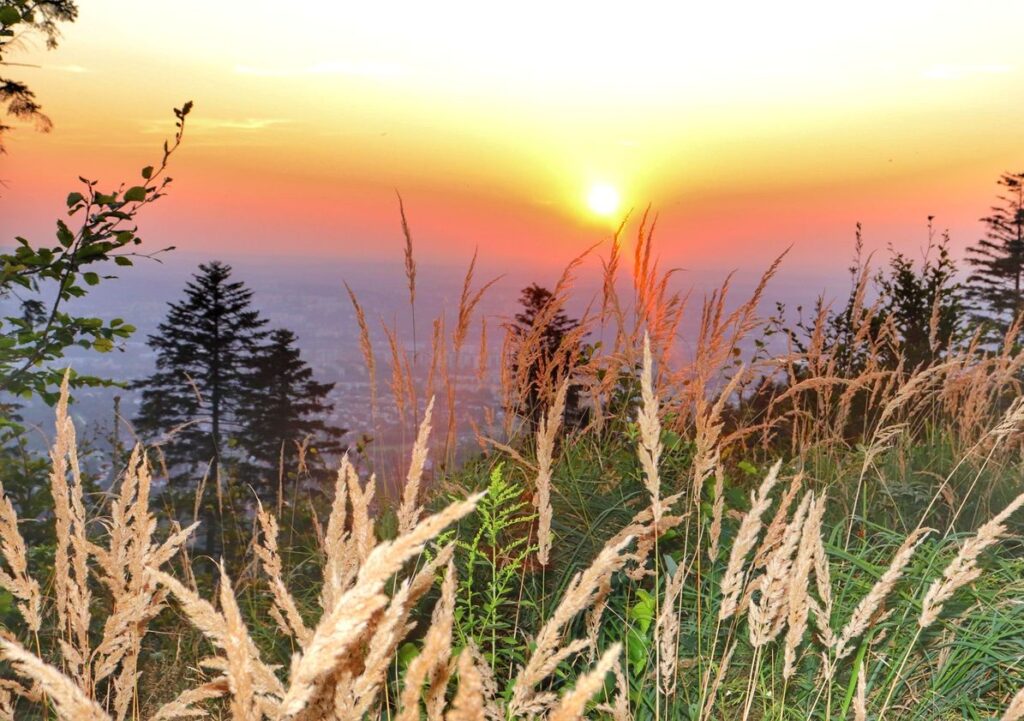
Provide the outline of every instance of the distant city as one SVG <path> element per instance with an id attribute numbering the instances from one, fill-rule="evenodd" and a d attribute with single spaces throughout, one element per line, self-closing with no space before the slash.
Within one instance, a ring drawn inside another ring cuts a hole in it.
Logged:
<path id="1" fill-rule="evenodd" d="M 400 255 L 394 263 L 349 263 L 339 260 L 270 260 L 259 258 L 208 257 L 171 252 L 161 262 L 142 260 L 132 269 L 117 268 L 119 278 L 104 281 L 76 304 L 76 313 L 122 318 L 138 330 L 122 349 L 105 354 L 75 350 L 66 361 L 79 372 L 125 381 L 144 378 L 153 371 L 154 355 L 145 342 L 165 317 L 168 303 L 181 299 L 185 284 L 200 262 L 218 259 L 232 264 L 234 278 L 254 290 L 253 303 L 269 321 L 268 328 L 285 327 L 297 333 L 299 347 L 320 381 L 334 383 L 332 425 L 347 429 L 349 444 L 366 434 L 380 447 L 406 440 L 409 431 L 401 425 L 389 392 L 390 354 L 381 322 L 398 328 L 398 341 L 411 358 L 415 350 L 422 361 L 414 373 L 423 384 L 430 352 L 433 319 L 445 312 L 449 340 L 467 267 L 419 264 L 417 280 L 415 348 L 408 296 Z M 528 273 L 522 269 L 505 272 L 480 264 L 473 283 L 477 287 L 501 275 L 480 301 L 458 374 L 460 441 L 471 444 L 469 419 L 480 421 L 487 407 L 495 411 L 501 406 L 497 376 L 503 326 L 517 313 L 520 290 L 533 282 L 552 288 L 559 277 L 557 269 Z M 73 410 L 82 435 L 103 449 L 109 442 L 114 426 L 114 397 L 120 396 L 120 415 L 128 424 L 135 415 L 139 395 L 128 388 L 79 390 Z M 809 305 L 827 288 L 830 296 L 842 295 L 847 290 L 842 278 L 798 277 L 781 270 L 766 294 L 765 311 L 772 311 L 777 300 L 790 306 Z M 728 271 L 679 272 L 676 277 L 680 291 L 690 291 L 689 310 L 680 333 L 679 352 L 685 354 L 699 318 L 699 309 L 704 295 L 720 285 Z M 369 378 L 360 348 L 356 316 L 344 288 L 347 282 L 365 310 L 377 359 L 379 396 L 376 418 L 371 411 Z M 596 259 L 591 268 L 580 271 L 567 312 L 576 318 L 600 301 L 600 269 Z M 38 427 L 41 444 L 52 435 L 52 411 L 38 403 L 23 409 L 25 421 Z M 486 319 L 490 376 L 482 385 L 476 378 L 481 317 Z M 748 297 L 758 278 L 748 271 L 734 278 L 729 296 L 736 303 Z M 14 312 L 12 299 L 0 303 L 2 314 Z M 122 424 L 118 430 L 123 440 L 130 436 L 130 426 Z M 628 297 L 627 272 L 622 277 L 624 297 Z M 446 422 L 443 416 L 434 420 L 441 433 Z"/>

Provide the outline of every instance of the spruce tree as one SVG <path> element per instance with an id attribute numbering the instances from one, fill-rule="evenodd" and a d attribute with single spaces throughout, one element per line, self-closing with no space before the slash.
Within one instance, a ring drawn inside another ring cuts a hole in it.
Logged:
<path id="1" fill-rule="evenodd" d="M 254 359 L 253 372 L 253 389 L 243 413 L 245 418 L 244 445 L 250 457 L 250 482 L 261 495 L 269 495 L 275 488 L 269 481 L 278 478 L 280 466 L 289 474 L 297 474 L 299 465 L 299 447 L 305 443 L 304 463 L 312 476 L 321 475 L 327 468 L 326 455 L 341 452 L 340 437 L 344 431 L 327 425 L 323 418 L 333 410 L 333 404 L 326 398 L 335 384 L 316 382 L 312 371 L 296 346 L 296 335 L 287 329 L 275 329 Z"/>
<path id="2" fill-rule="evenodd" d="M 997 183 L 1004 189 L 998 197 L 1000 204 L 993 207 L 991 215 L 981 219 L 987 227 L 986 235 L 968 250 L 968 263 L 974 268 L 967 281 L 968 297 L 973 301 L 977 320 L 985 323 L 995 332 L 1003 336 L 1024 309 L 1024 173 L 1004 173 Z"/>
<path id="3" fill-rule="evenodd" d="M 525 376 L 528 384 L 527 391 L 517 412 L 529 421 L 531 429 L 536 429 L 545 411 L 543 399 L 560 385 L 577 362 L 583 351 L 582 347 L 562 348 L 568 336 L 579 327 L 580 321 L 570 318 L 563 310 L 548 307 L 556 300 L 552 292 L 535 283 L 522 290 L 519 302 L 524 310 L 516 315 L 511 329 L 515 342 L 523 342 L 529 335 L 539 335 L 539 346 L 525 370 Z M 571 424 L 579 423 L 581 415 L 578 386 L 570 385 L 566 397 L 565 421 Z M 537 329 L 537 323 L 544 323 L 543 328 Z M 519 368 L 515 368 L 515 373 L 523 375 Z"/>
<path id="4" fill-rule="evenodd" d="M 143 389 L 136 427 L 145 439 L 159 442 L 170 473 L 169 489 L 181 496 L 190 495 L 209 466 L 209 483 L 220 490 L 225 479 L 224 468 L 230 440 L 245 427 L 245 406 L 252 394 L 254 373 L 253 359 L 267 333 L 262 327 L 267 323 L 251 305 L 252 291 L 241 282 L 231 280 L 231 267 L 216 261 L 202 265 L 186 286 L 184 300 L 168 304 L 171 308 L 155 334 L 148 337 L 148 344 L 156 353 L 156 372 L 136 385 Z M 208 553 L 214 553 L 219 533 L 216 501 L 210 500 L 202 506 Z"/>

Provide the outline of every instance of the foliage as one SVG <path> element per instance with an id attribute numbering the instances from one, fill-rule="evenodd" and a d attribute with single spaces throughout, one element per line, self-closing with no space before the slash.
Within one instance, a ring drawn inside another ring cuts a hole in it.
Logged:
<path id="1" fill-rule="evenodd" d="M 81 218 L 76 230 L 63 220 L 56 221 L 56 244 L 40 245 L 18 236 L 14 250 L 0 253 L 0 299 L 18 310 L 0 318 L 0 472 L 15 505 L 27 518 L 36 519 L 46 514 L 46 462 L 38 456 L 19 416 L 19 402 L 37 397 L 52 405 L 63 373 L 60 362 L 69 349 L 78 347 L 102 353 L 110 352 L 134 332 L 134 327 L 120 318 L 108 320 L 74 313 L 74 303 L 102 282 L 116 278 L 112 269 L 132 267 L 142 241 L 135 222 L 141 209 L 165 195 L 172 179 L 166 174 L 169 160 L 182 141 L 186 118 L 192 107 L 190 102 L 175 110 L 177 129 L 172 143 L 165 143 L 160 164 L 143 168 L 141 185 L 122 185 L 109 193 L 98 190 L 98 182 L 82 179 L 83 189 L 67 196 L 68 215 Z M 70 372 L 69 379 L 71 387 L 110 385 L 117 381 Z M 55 32 L 51 23 L 59 16 L 46 9 L 59 3 L 37 3 L 41 10 L 36 22 L 44 31 Z M 26 532 L 33 542 L 41 543 L 48 535 L 34 521 Z M 0 5 L 0 14 L 10 14 L 9 6 Z"/>
<path id="2" fill-rule="evenodd" d="M 220 606 L 204 603 L 196 589 L 174 577 L 192 578 L 187 554 L 179 557 L 177 575 L 159 568 L 185 540 L 179 533 L 162 546 L 151 541 L 156 522 L 144 506 L 150 476 L 144 463 L 133 463 L 87 542 L 78 514 L 60 553 L 86 554 L 89 562 L 60 587 L 110 618 L 103 625 L 66 610 L 72 627 L 58 625 L 50 612 L 42 642 L 69 684 L 47 686 L 57 719 L 188 717 L 200 709 L 234 719 L 282 719 L 288 703 L 309 708 L 311 721 L 418 716 L 421 703 L 439 718 L 454 706 L 474 672 L 481 718 L 527 718 L 529 708 L 554 709 L 582 687 L 596 700 L 578 712 L 594 718 L 710 720 L 715 718 L 846 719 L 860 706 L 875 718 L 925 719 L 996 716 L 1024 681 L 1018 662 L 1024 627 L 1013 606 L 1023 589 L 1021 552 L 983 514 L 964 535 L 948 530 L 918 541 L 893 575 L 892 564 L 907 547 L 907 533 L 869 522 L 863 535 L 845 539 L 845 508 L 812 522 L 808 505 L 850 483 L 841 472 L 800 483 L 743 458 L 733 470 L 762 485 L 769 505 L 732 493 L 726 502 L 719 553 L 707 553 L 714 514 L 687 512 L 645 552 L 644 502 L 605 494 L 616 515 L 598 519 L 563 518 L 562 539 L 596 533 L 603 547 L 577 567 L 570 554 L 556 555 L 545 584 L 528 568 L 536 549 L 529 534 L 533 521 L 521 485 L 508 479 L 530 471 L 515 454 L 469 466 L 459 481 L 467 493 L 484 484 L 484 496 L 445 505 L 410 534 L 384 541 L 369 512 L 372 478 L 363 484 L 346 465 L 323 540 L 323 583 L 305 568 L 316 553 L 279 551 L 277 523 L 265 522 L 257 537 L 261 580 L 219 578 Z M 593 490 L 572 491 L 578 469 L 627 481 L 637 467 L 605 439 L 586 444 L 559 479 L 559 494 L 569 500 Z M 0 575 L 0 614 L 16 619 L 47 584 L 30 585 L 13 532 L 20 525 L 3 518 L 4 555 L 15 576 Z M 20 644 L 5 636 L 0 651 L 29 680 L 50 673 L 34 661 L 32 634 L 16 621 Z M 667 485 L 685 475 L 693 460 L 682 441 L 667 435 L 659 469 Z M 951 579 L 956 583 L 937 622 L 920 625 L 932 588 Z M 740 609 L 723 616 L 734 555 L 741 562 Z M 780 631 L 799 620 L 794 591 L 806 590 L 810 613 L 794 641 Z M 763 614 L 781 619 L 778 634 L 764 644 L 751 640 Z M 441 575 L 445 580 L 432 612 L 412 607 Z M 22 719 L 27 704 L 41 699 L 27 686 L 9 685 Z M 308 683 L 343 701 L 324 710 L 311 704 Z M 734 551 L 754 513 L 764 520 L 743 551 Z M 84 505 L 78 482 L 54 490 L 72 496 L 71 510 Z M 156 690 L 156 699 L 113 680 L 142 673 L 138 689 Z M 949 575 L 951 570 L 985 555 L 976 575 Z M 991 481 L 996 470 L 980 458 L 974 476 Z M 324 610 L 318 624 L 307 625 L 318 595 Z M 1024 502 L 1023 495 L 1001 517 L 1015 529 L 1021 522 L 1008 514 Z M 210 677 L 183 671 L 203 658 Z M 456 564 L 443 574 L 447 550 L 454 539 Z M 626 530 L 637 539 L 621 548 L 612 539 Z M 794 537 L 820 541 L 820 556 L 801 556 L 814 546 Z M 89 591 L 84 579 L 91 576 L 109 595 Z M 432 537 L 425 565 L 411 563 Z M 124 623 L 141 607 L 142 626 Z M 186 621 L 205 633 L 208 643 L 182 625 Z M 455 521 L 456 531 L 436 537 L 437 530 Z M 297 614 L 287 621 L 280 610 L 291 605 Z M 787 592 L 775 596 L 769 583 L 780 583 Z M 407 635 L 415 625 L 422 629 L 418 642 Z M 613 663 L 594 666 L 598 652 Z M 544 623 L 532 638 L 522 630 Z M 249 706 L 248 694 L 266 700 Z M 76 667 L 75 658 L 97 659 Z"/>
<path id="3" fill-rule="evenodd" d="M 849 376 L 863 371 L 868 357 L 879 352 L 883 353 L 882 368 L 895 369 L 901 362 L 907 370 L 935 361 L 956 342 L 962 339 L 966 318 L 963 287 L 957 282 L 958 268 L 950 254 L 948 233 L 936 242 L 931 217 L 929 217 L 928 244 L 919 264 L 901 252 L 892 250 L 886 267 L 878 270 L 871 278 L 874 301 L 865 294 L 870 269 L 862 257 L 862 241 L 858 225 L 855 258 L 850 268 L 851 288 L 843 309 L 829 313 L 826 336 L 822 342 L 837 358 L 837 370 Z M 815 328 L 801 320 L 797 325 L 798 333 L 787 332 L 798 349 L 804 352 Z M 869 333 L 862 332 L 865 323 L 870 327 Z"/>
<path id="4" fill-rule="evenodd" d="M 172 144 L 165 144 L 160 164 L 143 168 L 141 184 L 121 187 L 109 193 L 100 192 L 97 181 L 82 179 L 83 189 L 67 196 L 68 215 L 82 218 L 76 231 L 61 219 L 57 222 L 56 245 L 38 246 L 19 235 L 15 251 L 0 254 L 0 298 L 19 301 L 21 313 L 0 318 L 0 392 L 25 398 L 37 395 L 52 403 L 63 372 L 54 365 L 72 345 L 107 353 L 135 329 L 118 317 L 107 322 L 100 318 L 77 316 L 65 308 L 70 301 L 84 297 L 91 287 L 116 276 L 109 275 L 109 264 L 129 268 L 138 253 L 132 249 L 142 244 L 135 222 L 138 212 L 164 195 L 172 179 L 165 174 L 171 155 L 180 145 L 191 102 L 175 110 L 177 131 Z M 72 375 L 72 385 L 98 385 L 102 379 Z"/>
<path id="5" fill-rule="evenodd" d="M 948 233 L 937 239 L 929 216 L 928 241 L 921 260 L 916 262 L 900 251 L 891 250 L 887 265 L 874 272 L 863 256 L 863 242 L 858 224 L 855 257 L 849 269 L 851 288 L 841 310 L 832 310 L 822 297 L 807 318 L 799 306 L 796 324 L 790 324 L 785 306 L 779 302 L 755 343 L 759 358 L 769 359 L 779 349 L 779 337 L 797 357 L 784 378 L 772 371 L 752 382 L 753 389 L 742 394 L 729 422 L 737 428 L 762 416 L 771 409 L 792 414 L 789 400 L 779 406 L 777 398 L 787 396 L 786 389 L 802 382 L 814 383 L 814 378 L 829 378 L 817 392 L 844 408 L 841 436 L 851 442 L 863 442 L 879 409 L 867 384 L 861 391 L 854 379 L 896 377 L 908 381 L 915 372 L 937 364 L 962 351 L 969 337 L 966 291 L 958 279 L 959 270 L 950 253 Z"/>
<path id="6" fill-rule="evenodd" d="M 521 628 L 526 619 L 533 617 L 529 602 L 522 598 L 522 584 L 528 558 L 536 552 L 535 538 L 530 534 L 537 515 L 529 511 L 522 487 L 509 479 L 501 463 L 490 471 L 486 492 L 474 515 L 462 523 L 455 538 L 459 575 L 454 617 L 455 629 L 462 646 L 472 641 L 482 652 L 497 679 L 510 679 L 516 665 L 523 662 Z"/>
<path id="7" fill-rule="evenodd" d="M 73 0 L 0 0 L 0 66 L 6 65 L 5 54 L 24 32 L 39 33 L 44 37 L 49 48 L 55 48 L 59 38 L 58 23 L 75 21 L 78 11 L 77 2 Z M 39 131 L 48 131 L 52 125 L 50 119 L 45 115 L 32 90 L 22 81 L 0 76 L 0 105 L 4 106 L 5 113 L 13 118 L 34 122 Z M 2 135 L 11 128 L 0 121 L 0 152 L 3 152 Z"/>
<path id="8" fill-rule="evenodd" d="M 875 278 L 875 286 L 882 302 L 882 319 L 891 319 L 897 331 L 901 358 L 905 366 L 914 368 L 935 362 L 963 338 L 967 320 L 963 286 L 957 281 L 958 269 L 950 254 L 948 232 L 943 234 L 940 241 L 935 242 L 930 216 L 929 221 L 929 242 L 919 267 L 903 253 L 894 251 L 891 255 L 887 272 L 880 270 Z"/>
<path id="9" fill-rule="evenodd" d="M 248 453 L 253 473 L 253 484 L 262 495 L 268 495 L 272 487 L 261 480 L 277 476 L 279 469 L 293 469 L 300 474 L 303 466 L 313 469 L 315 475 L 324 481 L 332 473 L 327 464 L 342 451 L 339 439 L 344 431 L 327 425 L 322 418 L 334 408 L 327 398 L 335 384 L 319 383 L 313 377 L 313 371 L 301 357 L 295 334 L 286 329 L 274 329 L 270 334 L 267 343 L 259 348 L 253 359 L 252 390 L 244 402 L 242 412 L 244 428 L 240 443 Z"/>
<path id="10" fill-rule="evenodd" d="M 134 385 L 143 391 L 136 424 L 141 436 L 158 445 L 169 474 L 168 489 L 180 503 L 186 506 L 198 478 L 208 478 L 218 493 L 197 501 L 205 524 L 207 553 L 213 556 L 222 540 L 221 520 L 223 489 L 228 479 L 223 469 L 235 436 L 245 431 L 244 403 L 253 389 L 251 359 L 267 332 L 262 329 L 266 322 L 251 305 L 252 291 L 241 282 L 230 280 L 231 267 L 217 261 L 202 265 L 186 286 L 184 300 L 170 303 L 168 315 L 147 342 L 157 353 L 155 373 Z M 228 501 L 236 500 L 229 487 Z"/>
<path id="11" fill-rule="evenodd" d="M 991 327 L 990 337 L 1001 338 L 1024 310 L 1024 173 L 1005 173 L 997 180 L 1003 194 L 998 196 L 999 204 L 991 208 L 991 214 L 981 219 L 987 227 L 986 236 L 968 248 L 968 262 L 973 269 L 967 281 L 969 297 L 975 304 L 976 318 Z"/>
<path id="12" fill-rule="evenodd" d="M 246 508 L 252 488 L 267 496 L 276 489 L 283 456 L 294 470 L 291 480 L 295 483 L 309 474 L 308 461 L 323 480 L 324 462 L 320 455 L 338 452 L 340 431 L 327 426 L 321 418 L 332 406 L 324 399 L 333 386 L 316 382 L 295 345 L 295 335 L 286 330 L 265 331 L 267 321 L 252 305 L 253 292 L 243 282 L 232 280 L 232 267 L 216 261 L 202 265 L 186 286 L 184 300 L 170 303 L 167 317 L 148 341 L 156 353 L 156 370 L 150 377 L 134 382 L 142 396 L 136 424 L 143 437 L 159 446 L 162 460 L 170 473 L 169 489 L 183 507 L 193 508 L 192 494 L 205 474 L 217 492 L 197 502 L 205 520 L 208 554 L 217 549 L 221 533 L 219 525 L 225 498 Z"/>
<path id="13" fill-rule="evenodd" d="M 3 443 L 0 452 L 0 476 L 6 497 L 11 501 L 23 518 L 22 531 L 29 545 L 41 551 L 52 550 L 53 535 L 46 521 L 52 510 L 53 501 L 48 487 L 49 459 L 33 446 L 31 435 L 14 426 L 10 426 L 2 432 Z M 90 472 L 87 461 L 95 456 L 95 447 L 80 441 L 80 452 L 83 462 L 83 482 L 88 492 L 95 492 L 98 488 L 98 478 Z M 20 419 L 16 415 L 9 419 L 16 424 Z"/>
<path id="14" fill-rule="evenodd" d="M 514 342 L 529 345 L 530 349 L 519 362 L 527 364 L 525 371 L 518 369 L 514 371 L 528 380 L 528 386 L 517 412 L 528 420 L 532 429 L 536 429 L 545 410 L 545 388 L 556 388 L 565 380 L 583 352 L 581 347 L 564 347 L 580 325 L 579 321 L 570 317 L 559 307 L 558 300 L 552 292 L 533 283 L 521 291 L 520 302 L 523 310 L 515 315 L 515 322 L 510 328 Z M 570 384 L 566 397 L 565 409 L 566 420 L 569 425 L 577 424 L 581 419 L 580 395 L 578 386 Z"/>

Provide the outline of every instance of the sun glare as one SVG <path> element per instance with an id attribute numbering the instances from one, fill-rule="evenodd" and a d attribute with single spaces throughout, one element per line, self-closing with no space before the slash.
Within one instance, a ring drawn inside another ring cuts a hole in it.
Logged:
<path id="1" fill-rule="evenodd" d="M 608 216 L 616 212 L 620 204 L 620 195 L 616 188 L 606 184 L 599 184 L 591 187 L 587 197 L 587 203 L 590 209 L 595 213 L 602 216 Z"/>

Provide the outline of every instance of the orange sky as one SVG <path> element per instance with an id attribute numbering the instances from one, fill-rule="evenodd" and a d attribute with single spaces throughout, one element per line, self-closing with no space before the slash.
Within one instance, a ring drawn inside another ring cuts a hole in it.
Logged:
<path id="1" fill-rule="evenodd" d="M 80 0 L 81 15 L 55 52 L 30 47 L 13 59 L 43 66 L 15 72 L 32 84 L 56 126 L 48 136 L 23 128 L 11 135 L 1 165 L 4 235 L 46 236 L 78 174 L 116 182 L 155 160 L 161 140 L 172 131 L 171 107 L 191 98 L 196 104 L 185 146 L 174 162 L 175 189 L 142 219 L 143 236 L 153 244 L 219 253 L 251 252 L 399 258 L 401 241 L 394 190 L 402 192 L 422 260 L 464 260 L 475 245 L 491 260 L 560 263 L 607 234 L 616 219 L 593 214 L 585 200 L 594 184 L 612 185 L 622 195 L 621 211 L 651 203 L 658 212 L 662 254 L 693 267 L 760 265 L 791 243 L 796 266 L 846 263 L 857 219 L 870 246 L 920 247 L 930 213 L 961 247 L 977 237 L 999 173 L 1024 163 L 1024 85 L 1016 56 L 1024 10 L 1020 2 L 701 3 L 659 2 L 375 3 Z"/>

